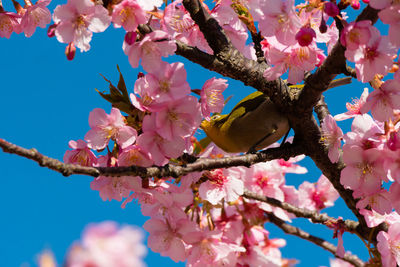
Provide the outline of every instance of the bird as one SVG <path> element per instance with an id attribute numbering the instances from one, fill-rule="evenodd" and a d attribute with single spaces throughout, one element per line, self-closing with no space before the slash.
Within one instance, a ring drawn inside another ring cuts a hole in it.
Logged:
<path id="1" fill-rule="evenodd" d="M 230 153 L 251 152 L 264 148 L 277 141 L 288 132 L 290 128 L 288 120 L 284 113 L 280 112 L 268 96 L 259 91 L 255 91 L 240 101 L 232 110 L 229 114 L 215 114 L 208 120 L 202 120 L 201 127 L 210 139 L 220 148 L 226 152 Z"/>
<path id="2" fill-rule="evenodd" d="M 226 152 L 231 153 L 237 153 L 244 152 L 251 153 L 267 147 L 282 138 L 285 134 L 287 135 L 290 129 L 290 125 L 287 117 L 284 112 L 278 109 L 268 96 L 259 91 L 255 91 L 244 98 L 235 106 L 229 114 L 213 114 L 209 120 L 203 120 L 200 126 L 204 131 L 209 139 L 220 148 Z M 330 88 L 350 83 L 352 79 L 349 77 L 333 80 L 327 88 Z M 304 85 L 292 85 L 289 87 L 295 87 L 300 90 Z"/>

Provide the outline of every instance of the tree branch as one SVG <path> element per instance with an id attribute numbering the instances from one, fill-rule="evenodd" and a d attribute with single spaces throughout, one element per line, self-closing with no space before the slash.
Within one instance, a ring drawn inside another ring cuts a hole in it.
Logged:
<path id="1" fill-rule="evenodd" d="M 0 138 L 0 146 L 4 152 L 12 154 L 16 154 L 23 157 L 30 159 L 37 162 L 41 167 L 46 167 L 53 170 L 59 172 L 65 176 L 69 176 L 73 174 L 80 174 L 92 176 L 96 177 L 100 175 L 100 172 L 96 168 L 64 163 L 56 159 L 45 156 L 40 153 L 34 148 L 30 149 L 26 149 L 6 141 L 6 140 Z"/>
<path id="2" fill-rule="evenodd" d="M 45 156 L 41 154 L 35 149 L 26 149 L 6 141 L 0 138 L 0 146 L 4 152 L 19 155 L 38 162 L 40 166 L 49 168 L 61 173 L 65 176 L 69 176 L 73 174 L 81 174 L 95 177 L 100 176 L 139 176 L 143 178 L 156 177 L 160 178 L 165 177 L 177 177 L 185 175 L 192 172 L 198 172 L 208 170 L 238 166 L 250 166 L 254 164 L 281 158 L 286 159 L 302 154 L 302 147 L 297 145 L 287 144 L 280 147 L 267 149 L 256 153 L 230 157 L 213 159 L 199 158 L 195 162 L 187 164 L 183 166 L 168 164 L 161 167 L 156 166 L 150 167 L 131 166 L 123 167 L 87 167 L 78 165 L 63 163 L 56 159 Z"/>
<path id="3" fill-rule="evenodd" d="M 320 99 L 314 107 L 314 110 L 317 115 L 320 125 L 326 116 L 330 114 L 328 107 L 325 101 L 325 98 L 322 94 Z"/>
<path id="4" fill-rule="evenodd" d="M 242 195 L 246 198 L 264 202 L 273 206 L 278 207 L 290 213 L 293 213 L 296 217 L 300 217 L 310 219 L 312 222 L 317 223 L 324 224 L 330 221 L 338 221 L 334 218 L 329 216 L 325 213 L 321 213 L 307 209 L 297 207 L 285 202 L 282 202 L 276 199 L 265 196 L 255 194 L 254 192 L 244 191 L 246 192 Z M 356 232 L 359 225 L 357 221 L 350 220 L 343 221 L 346 228 L 349 232 Z"/>
<path id="5" fill-rule="evenodd" d="M 297 236 L 303 239 L 311 242 L 332 253 L 336 257 L 348 262 L 353 265 L 359 267 L 365 266 L 365 263 L 356 256 L 349 253 L 346 253 L 343 258 L 336 255 L 337 247 L 323 239 L 312 235 L 304 231 L 299 228 L 286 223 L 271 213 L 266 213 L 269 220 L 286 233 L 292 235 Z"/>
<path id="6" fill-rule="evenodd" d="M 235 48 L 234 47 L 224 32 L 222 28 L 218 23 L 204 8 L 201 2 L 197 0 L 183 0 L 182 2 L 186 10 L 190 13 L 191 17 L 196 23 L 199 27 L 209 45 L 214 52 L 215 56 L 221 53 L 228 53 Z"/>
<path id="7" fill-rule="evenodd" d="M 273 81 L 268 81 L 262 76 L 268 65 L 264 62 L 259 63 L 246 58 L 236 49 L 229 44 L 230 49 L 214 47 L 214 52 L 219 51 L 214 56 L 198 53 L 195 60 L 189 55 L 191 51 L 198 52 L 198 49 L 178 45 L 177 54 L 182 55 L 192 61 L 200 64 L 208 69 L 227 77 L 242 81 L 246 85 L 251 86 L 269 96 L 279 110 L 287 115 L 291 126 L 295 133 L 295 143 L 301 144 L 307 150 L 306 155 L 311 157 L 317 166 L 330 181 L 350 209 L 360 221 L 361 234 L 365 240 L 369 238 L 371 229 L 367 227 L 363 216 L 359 214 L 355 200 L 352 195 L 352 191 L 344 188 L 340 183 L 340 175 L 344 165 L 342 161 L 333 164 L 328 157 L 326 148 L 320 141 L 321 131 L 312 113 L 313 108 L 336 75 L 346 72 L 346 61 L 344 55 L 344 48 L 338 41 L 324 62 L 315 72 L 306 79 L 304 88 L 300 91 L 290 90 L 285 82 L 280 79 Z M 198 24 L 206 39 L 210 41 L 214 38 L 220 38 L 219 45 L 229 41 L 216 21 L 209 22 L 210 16 L 203 8 L 198 0 L 185 0 L 184 5 L 191 15 L 193 20 Z M 377 17 L 377 11 L 367 6 L 356 20 L 369 19 L 374 22 Z M 374 237 L 372 243 L 377 244 Z"/>

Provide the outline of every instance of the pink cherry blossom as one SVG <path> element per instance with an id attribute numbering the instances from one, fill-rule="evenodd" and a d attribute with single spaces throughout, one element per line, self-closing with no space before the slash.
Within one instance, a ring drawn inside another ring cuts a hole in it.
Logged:
<path id="1" fill-rule="evenodd" d="M 370 20 L 364 20 L 362 21 L 349 23 L 343 30 L 340 39 L 341 44 L 350 50 L 354 50 L 358 49 L 361 45 L 366 45 L 370 39 L 372 34 L 372 29 L 373 27 Z"/>
<path id="2" fill-rule="evenodd" d="M 268 37 L 271 36 L 276 36 L 277 40 L 283 44 L 288 45 L 293 45 L 296 43 L 295 36 L 299 30 L 301 26 L 299 17 L 298 17 L 294 8 L 294 0 L 288 0 L 282 1 L 280 0 L 264 1 L 260 8 L 264 14 L 264 16 L 259 22 L 259 27 L 263 35 Z"/>
<path id="3" fill-rule="evenodd" d="M 339 148 L 340 150 L 341 144 L 341 140 L 343 136 L 343 133 L 341 129 L 337 126 L 336 122 L 330 114 L 326 116 L 321 124 L 322 133 L 321 140 L 322 141 L 327 145 L 328 149 L 328 156 L 331 162 L 333 163 L 338 162 L 340 155 Z"/>
<path id="4" fill-rule="evenodd" d="M 174 63 L 170 64 L 166 62 L 162 62 L 160 66 L 144 76 L 136 80 L 135 85 L 134 92 L 142 98 L 138 98 L 134 93 L 130 95 L 132 102 L 137 108 L 141 110 L 158 111 L 172 106 L 171 101 L 181 99 L 187 96 L 190 92 L 190 87 L 186 80 L 186 72 L 182 63 Z M 188 101 L 192 102 L 192 99 Z"/>
<path id="5" fill-rule="evenodd" d="M 381 186 L 382 180 L 387 181 L 387 173 L 383 168 L 383 160 L 380 156 L 380 150 L 375 148 L 364 150 L 358 146 L 350 145 L 345 144 L 343 148 L 343 160 L 346 166 L 342 171 L 340 181 L 342 185 L 353 190 L 354 191 L 353 196 L 355 197 L 366 196 L 372 194 L 374 194 L 380 190 Z"/>
<path id="6" fill-rule="evenodd" d="M 87 143 L 82 140 L 79 140 L 75 141 L 71 140 L 69 143 L 69 147 L 73 149 L 72 151 L 70 150 L 66 151 L 64 155 L 63 161 L 66 163 L 77 164 L 84 166 L 93 166 L 97 164 L 97 159 L 93 152 L 90 149 L 87 144 Z"/>
<path id="7" fill-rule="evenodd" d="M 159 69 L 162 64 L 161 57 L 166 57 L 173 54 L 176 49 L 176 44 L 172 41 L 167 33 L 162 31 L 157 30 L 148 34 L 141 40 L 132 44 L 129 44 L 125 41 L 123 44 L 123 51 L 128 57 L 130 63 L 133 68 L 137 68 L 139 65 L 139 61 L 141 58 L 143 69 L 150 72 L 153 70 Z M 136 34 L 134 34 L 134 35 L 136 39 Z"/>
<path id="8" fill-rule="evenodd" d="M 235 266 L 238 259 L 239 253 L 247 251 L 243 247 L 221 240 L 221 234 L 217 232 L 213 231 L 204 232 L 204 230 L 201 234 L 196 236 L 194 235 L 185 239 L 185 241 L 189 242 L 192 246 L 188 255 L 187 260 L 187 266 L 192 267 L 215 266 Z"/>
<path id="9" fill-rule="evenodd" d="M 131 145 L 122 150 L 122 151 L 118 156 L 118 162 L 119 166 L 128 166 L 135 165 L 144 167 L 148 167 L 152 165 L 153 163 L 150 153 L 144 150 L 138 146 L 136 145 Z"/>
<path id="10" fill-rule="evenodd" d="M 310 46 L 306 46 L 302 47 L 297 44 L 288 48 L 277 46 L 271 46 L 267 50 L 265 55 L 269 63 L 275 66 L 266 69 L 264 73 L 264 77 L 268 80 L 274 80 L 279 77 L 289 69 L 288 80 L 289 83 L 295 84 L 299 83 L 303 80 L 305 72 L 313 70 L 318 62 L 318 55 L 319 51 L 316 47 Z M 270 38 L 267 40 L 274 40 L 274 38 Z M 276 45 L 275 40 L 272 44 Z"/>
<path id="11" fill-rule="evenodd" d="M 140 177 L 126 176 L 117 177 L 107 176 L 98 176 L 91 182 L 90 186 L 92 190 L 99 191 L 100 196 L 103 201 L 114 199 L 121 202 L 123 198 L 128 198 L 127 200 L 131 201 L 130 193 L 133 191 L 138 192 L 142 192 L 142 180 Z M 115 158 L 108 156 L 103 156 L 98 159 L 99 166 L 104 167 L 112 167 L 117 166 L 117 162 Z M 123 209 L 127 203 L 123 203 L 122 205 Z"/>
<path id="12" fill-rule="evenodd" d="M 400 264 L 400 223 L 397 222 L 389 226 L 388 232 L 380 231 L 377 236 L 377 240 L 378 242 L 377 246 L 378 250 L 381 254 L 382 263 L 384 267 L 394 267 Z"/>
<path id="13" fill-rule="evenodd" d="M 366 150 L 372 148 L 376 148 L 383 149 L 383 145 L 381 138 L 379 138 L 383 133 L 383 125 L 377 121 L 373 120 L 373 118 L 367 114 L 357 115 L 353 121 L 351 129 L 352 131 L 347 133 L 344 137 L 345 143 L 348 145 L 353 145 L 358 146 Z"/>
<path id="14" fill-rule="evenodd" d="M 190 95 L 175 101 L 172 101 L 167 104 L 166 108 L 159 111 L 155 113 L 155 117 L 157 130 L 157 133 L 164 138 L 171 140 L 178 136 L 183 137 L 187 137 L 193 134 L 193 133 L 199 126 L 201 122 L 201 117 L 200 106 L 197 99 L 193 96 Z"/>
<path id="15" fill-rule="evenodd" d="M 280 187 L 285 182 L 284 177 L 282 172 L 277 171 L 273 169 L 273 164 L 267 162 L 265 163 L 260 163 L 252 165 L 251 168 L 245 170 L 244 178 L 245 186 L 249 191 L 253 192 L 283 201 L 284 199 L 284 193 Z"/>
<path id="16" fill-rule="evenodd" d="M 144 237 L 142 232 L 130 226 L 123 226 L 119 229 L 115 222 L 104 222 L 99 224 L 91 224 L 84 230 L 82 241 L 73 245 L 68 253 L 65 266 L 73 267 L 94 266 L 107 266 L 130 267 L 144 267 L 145 265 L 142 258 L 146 255 L 146 247 L 141 243 Z"/>
<path id="17" fill-rule="evenodd" d="M 371 27 L 370 30 L 371 35 L 368 41 L 365 45 L 359 46 L 357 49 L 353 50 L 348 49 L 345 51 L 345 55 L 348 60 L 355 63 L 356 67 L 357 79 L 363 82 L 368 82 L 372 80 L 376 74 L 380 74 L 384 75 L 392 68 L 393 62 L 393 58 L 396 54 L 396 48 L 389 43 L 386 36 L 381 36 L 379 31 L 376 27 Z"/>
<path id="18" fill-rule="evenodd" d="M 361 115 L 361 109 L 366 102 L 368 95 L 368 88 L 364 88 L 364 90 L 360 97 L 360 99 L 355 99 L 350 103 L 346 103 L 347 112 L 335 115 L 334 118 L 335 120 L 340 121 L 355 117 L 357 115 Z"/>
<path id="19" fill-rule="evenodd" d="M 51 14 L 46 6 L 50 4 L 51 0 L 39 0 L 33 6 L 29 1 L 25 1 L 28 3 L 24 10 L 24 13 L 21 19 L 21 30 L 24 31 L 26 37 L 31 37 L 35 31 L 37 27 L 45 28 L 47 24 L 51 23 Z"/>
<path id="20" fill-rule="evenodd" d="M 387 215 L 385 214 L 382 215 L 374 210 L 366 209 L 362 209 L 359 211 L 361 215 L 363 215 L 365 220 L 368 227 L 375 227 L 382 223 L 386 221 Z"/>
<path id="21" fill-rule="evenodd" d="M 392 210 L 391 196 L 389 194 L 385 189 L 381 189 L 381 190 L 374 194 L 361 198 L 357 203 L 356 207 L 361 210 L 363 208 L 364 208 L 368 207 L 381 214 L 385 214 L 385 213 L 389 214 Z"/>
<path id="22" fill-rule="evenodd" d="M 303 182 L 299 187 L 299 192 L 298 190 L 300 207 L 309 209 L 314 210 L 320 210 L 334 205 L 334 201 L 340 196 L 326 177 L 322 175 L 319 179 L 315 185 L 306 181 Z"/>
<path id="23" fill-rule="evenodd" d="M 222 92 L 228 87 L 227 80 L 223 79 L 217 79 L 214 77 L 205 82 L 202 88 L 201 93 L 201 109 L 203 117 L 209 120 L 210 118 L 210 113 L 220 113 L 224 105 L 224 98 Z"/>
<path id="24" fill-rule="evenodd" d="M 115 27 L 123 27 L 127 32 L 136 31 L 139 24 L 144 24 L 147 22 L 146 15 L 145 11 L 144 11 L 136 0 L 123 0 L 118 4 L 114 6 L 112 16 L 112 21 Z"/>
<path id="25" fill-rule="evenodd" d="M 16 32 L 17 34 L 21 32 L 20 22 L 21 18 L 21 16 L 15 13 L 9 12 L 4 11 L 2 7 L 0 5 L 0 37 L 4 37 L 9 38 L 13 32 Z"/>
<path id="26" fill-rule="evenodd" d="M 391 43 L 397 47 L 399 47 L 400 45 L 400 17 L 399 13 L 400 9 L 400 4 L 397 3 L 387 7 L 379 12 L 379 17 L 383 23 L 388 24 L 389 24 L 389 33 L 388 35 Z"/>
<path id="27" fill-rule="evenodd" d="M 149 193 L 153 194 L 154 202 L 148 203 L 142 203 L 142 214 L 145 216 L 149 216 L 153 218 L 166 219 L 171 222 L 176 221 L 183 218 L 187 218 L 187 215 L 184 211 L 186 207 L 193 203 L 193 193 L 191 188 L 185 188 L 179 187 L 175 185 L 166 183 L 162 183 L 154 187 L 155 188 Z"/>
<path id="28" fill-rule="evenodd" d="M 263 241 L 258 243 L 257 246 L 252 246 L 246 247 L 246 253 L 241 254 L 240 262 L 245 266 L 272 266 L 270 267 L 286 266 L 283 259 L 279 248 L 286 245 L 286 241 L 283 239 L 270 239 L 266 236 Z"/>
<path id="29" fill-rule="evenodd" d="M 110 115 L 106 114 L 104 110 L 96 108 L 89 115 L 89 124 L 92 129 L 87 132 L 85 139 L 88 143 L 91 148 L 98 150 L 100 150 L 106 147 L 110 139 L 115 140 L 123 149 L 134 143 L 136 139 L 137 135 L 136 130 L 129 126 L 125 126 L 124 118 L 118 109 L 112 108 Z"/>
<path id="30" fill-rule="evenodd" d="M 164 29 L 172 36 L 177 40 L 181 41 L 189 45 L 197 47 L 202 50 L 211 53 L 212 51 L 209 46 L 198 26 L 192 19 L 190 15 L 187 11 L 182 4 L 182 0 L 176 0 L 166 6 L 162 22 L 162 28 Z"/>
<path id="31" fill-rule="evenodd" d="M 89 44 L 91 40 L 93 32 L 104 32 L 109 25 L 111 20 L 107 10 L 101 5 L 96 5 L 90 0 L 68 0 L 67 4 L 56 7 L 53 14 L 53 21 L 58 24 L 56 28 L 55 33 L 58 41 L 62 43 L 69 43 L 73 42 L 81 51 L 87 51 L 91 48 Z"/>
<path id="32" fill-rule="evenodd" d="M 284 193 L 284 197 L 285 201 L 286 202 L 295 206 L 299 206 L 299 197 L 298 190 L 293 186 L 291 186 L 283 184 L 282 186 L 281 184 L 281 189 Z"/>
<path id="33" fill-rule="evenodd" d="M 143 120 L 143 124 L 142 128 L 143 132 L 137 139 L 137 144 L 142 148 L 150 153 L 155 165 L 162 165 L 167 163 L 169 158 L 179 157 L 183 152 L 185 148 L 185 140 L 180 136 L 173 136 L 173 140 L 169 140 L 162 137 L 156 132 L 157 128 L 156 127 L 155 117 L 153 114 L 145 116 Z"/>
<path id="34" fill-rule="evenodd" d="M 208 180 L 200 185 L 199 190 L 199 194 L 202 199 L 207 201 L 214 205 L 216 205 L 223 199 L 228 202 L 231 202 L 236 200 L 243 194 L 244 190 L 244 185 L 241 179 L 241 173 L 238 169 L 234 168 L 230 168 L 228 169 L 218 169 L 211 171 L 207 173 Z"/>
<path id="35" fill-rule="evenodd" d="M 368 97 L 365 103 L 360 110 L 363 113 L 367 113 L 370 109 L 374 118 L 379 121 L 383 122 L 393 118 L 393 109 L 400 109 L 400 82 L 396 80 L 387 80 L 382 84 L 380 88 L 374 90 Z"/>
<path id="36" fill-rule="evenodd" d="M 295 163 L 305 158 L 305 155 L 300 155 L 287 160 L 287 161 L 283 159 L 275 160 L 273 161 L 274 165 L 275 163 L 279 166 L 273 168 L 277 168 L 280 169 L 283 173 L 287 173 L 304 174 L 308 172 L 307 168 Z"/>
<path id="37" fill-rule="evenodd" d="M 233 2 L 230 0 L 223 0 L 218 3 L 211 11 L 211 15 L 216 18 L 222 28 L 234 46 L 236 48 L 243 53 L 246 45 L 246 42 L 248 38 L 247 29 L 243 22 L 239 19 L 237 15 L 231 6 Z"/>
<path id="38" fill-rule="evenodd" d="M 164 256 L 169 256 L 173 261 L 177 262 L 181 261 L 185 261 L 187 257 L 186 252 L 186 245 L 182 238 L 192 232 L 198 231 L 197 227 L 195 223 L 187 219 L 182 219 L 175 221 L 171 222 L 165 221 L 158 219 L 151 218 L 150 220 L 146 221 L 143 227 L 150 234 L 148 238 L 148 246 L 155 252 L 157 252 Z"/>

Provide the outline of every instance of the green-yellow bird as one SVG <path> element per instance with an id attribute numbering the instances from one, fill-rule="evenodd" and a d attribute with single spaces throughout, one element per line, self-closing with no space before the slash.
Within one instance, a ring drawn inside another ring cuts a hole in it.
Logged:
<path id="1" fill-rule="evenodd" d="M 258 91 L 256 91 L 243 99 L 235 106 L 229 114 L 222 115 L 218 114 L 212 116 L 210 121 L 204 120 L 201 125 L 202 128 L 210 139 L 219 147 L 225 151 L 231 153 L 246 152 L 253 148 L 256 150 L 266 147 L 280 139 L 290 129 L 288 120 L 284 114 L 278 111 L 268 96 Z"/>
<path id="2" fill-rule="evenodd" d="M 219 147 L 225 151 L 232 153 L 257 151 L 268 146 L 277 141 L 289 131 L 290 127 L 288 120 L 284 113 L 278 110 L 268 96 L 258 91 L 256 91 L 243 99 L 235 106 L 229 114 L 214 114 L 209 121 L 205 120 L 201 123 L 201 127 L 212 141 Z M 330 88 L 350 83 L 352 78 L 335 79 L 329 86 Z M 293 85 L 300 88 L 303 85 Z"/>

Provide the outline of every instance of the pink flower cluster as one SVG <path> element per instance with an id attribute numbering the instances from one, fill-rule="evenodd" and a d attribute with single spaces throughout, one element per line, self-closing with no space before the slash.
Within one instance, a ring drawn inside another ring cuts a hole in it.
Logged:
<path id="1" fill-rule="evenodd" d="M 359 100 L 347 105 L 348 112 L 335 116 L 336 120 L 354 118 L 351 131 L 344 135 L 332 116 L 327 116 L 321 123 L 321 141 L 326 145 L 331 162 L 336 163 L 342 158 L 346 166 L 342 171 L 340 182 L 358 198 L 357 207 L 371 227 L 385 221 L 390 225 L 388 233 L 378 233 L 378 249 L 382 255 L 384 267 L 400 264 L 399 250 L 400 238 L 399 214 L 400 202 L 397 197 L 400 191 L 400 138 L 399 134 L 400 106 L 400 72 L 395 73 L 394 79 L 382 82 L 380 75 L 385 75 L 393 70 L 393 61 L 400 46 L 400 4 L 389 1 L 370 0 L 370 5 L 379 10 L 379 18 L 389 26 L 389 36 L 384 36 L 368 21 L 348 22 L 334 1 L 314 1 L 296 6 L 294 0 L 252 0 L 242 1 L 220 0 L 211 9 L 201 1 L 204 8 L 221 26 L 231 42 L 245 57 L 256 59 L 253 44 L 249 42 L 248 29 L 257 24 L 264 39 L 261 44 L 269 66 L 264 73 L 266 80 L 274 80 L 288 72 L 288 83 L 296 84 L 304 80 L 304 75 L 323 63 L 326 54 L 321 45 L 325 43 L 328 53 L 338 40 L 338 31 L 332 17 L 338 18 L 344 26 L 339 42 L 345 47 L 345 58 L 354 63 L 358 79 L 363 82 L 374 82 L 374 91 L 369 94 L 367 88 Z M 171 2 L 159 0 L 123 0 L 106 8 L 97 1 L 87 0 L 69 0 L 66 4 L 57 6 L 53 14 L 54 25 L 49 28 L 49 36 L 55 35 L 58 41 L 67 44 L 66 56 L 72 60 L 76 49 L 88 52 L 93 32 L 104 32 L 111 23 L 126 32 L 122 48 L 133 68 L 138 68 L 140 64 L 146 73 L 139 76 L 130 95 L 130 103 L 136 115 L 134 123 L 131 114 L 124 116 L 118 108 L 112 108 L 110 114 L 101 109 L 94 109 L 89 116 L 90 129 L 82 140 L 69 142 L 70 150 L 65 153 L 64 162 L 89 166 L 113 167 L 134 165 L 146 167 L 174 162 L 185 152 L 191 153 L 194 135 L 202 119 L 209 119 L 212 113 L 220 113 L 224 104 L 223 92 L 227 87 L 227 80 L 213 78 L 205 82 L 200 93 L 200 100 L 191 94 L 183 63 L 168 63 L 161 60 L 175 53 L 177 45 L 183 43 L 211 54 L 212 49 L 180 0 Z M 268 204 L 242 198 L 244 192 L 249 191 L 297 206 L 318 211 L 332 205 L 338 195 L 324 175 L 315 183 L 304 182 L 297 188 L 286 184 L 285 173 L 306 173 L 305 169 L 295 164 L 301 157 L 288 160 L 276 160 L 243 168 L 218 169 L 201 173 L 193 173 L 180 178 L 146 179 L 127 176 L 118 177 L 98 176 L 91 184 L 91 189 L 98 190 L 102 199 L 124 201 L 122 206 L 137 198 L 143 214 L 151 217 L 143 226 L 150 234 L 148 243 L 151 249 L 178 262 L 187 260 L 187 266 L 281 266 L 286 263 L 278 249 L 286 244 L 284 240 L 271 238 L 263 226 L 266 221 L 264 213 L 269 212 L 284 220 L 290 221 L 294 215 Z M 124 257 L 111 249 L 115 241 L 125 254 L 135 246 L 126 242 L 114 225 L 106 224 L 87 231 L 82 244 L 74 246 L 68 258 L 69 266 L 80 266 L 88 263 L 109 266 L 110 259 L 117 261 Z M 0 37 L 9 38 L 12 32 L 24 32 L 28 38 L 38 28 L 50 23 L 51 16 L 47 6 L 51 0 L 40 0 L 33 4 L 27 0 L 24 8 L 16 4 L 16 13 L 6 12 L 0 4 Z M 224 153 L 212 146 L 201 157 L 217 157 Z M 142 23 L 151 26 L 151 32 L 144 34 L 137 29 Z M 344 230 L 338 222 L 333 228 L 340 240 Z M 359 0 L 350 1 L 353 8 L 360 8 Z M 129 266 L 140 263 L 133 260 L 120 266 Z M 110 258 L 96 259 L 98 254 L 110 255 Z M 344 249 L 340 242 L 338 254 L 343 255 Z M 102 241 L 108 246 L 100 247 L 95 244 Z M 104 150 L 106 155 L 96 155 Z M 158 9 L 165 3 L 164 10 Z"/>
<path id="2" fill-rule="evenodd" d="M 261 15 L 258 19 L 260 31 L 265 37 L 263 44 L 263 50 L 268 63 L 273 66 L 269 68 L 265 71 L 264 76 L 267 80 L 274 80 L 281 76 L 288 70 L 288 82 L 294 84 L 300 83 L 303 80 L 305 72 L 311 71 L 322 63 L 325 58 L 324 51 L 317 47 L 317 43 L 323 43 L 327 44 L 329 49 L 337 41 L 338 35 L 334 22 L 330 27 L 326 27 L 326 22 L 329 18 L 328 14 L 320 9 L 316 9 L 309 12 L 307 8 L 303 8 L 301 12 L 296 12 L 294 5 L 294 1 L 290 0 L 283 1 L 278 0 L 272 1 L 260 1 L 260 8 L 257 16 Z M 338 7 L 332 3 L 330 5 L 332 10 Z M 321 29 L 321 25 L 324 25 L 324 30 Z"/>
<path id="3" fill-rule="evenodd" d="M 279 160 L 254 165 L 250 168 L 241 167 L 208 171 L 201 173 L 193 173 L 180 178 L 180 184 L 173 183 L 174 179 L 166 178 L 155 180 L 149 179 L 145 185 L 140 177 L 97 177 L 92 184 L 92 189 L 99 190 L 102 199 L 115 199 L 119 201 L 126 197 L 123 206 L 136 197 L 141 206 L 142 214 L 151 218 L 144 224 L 144 229 L 149 232 L 148 245 L 153 251 L 169 257 L 176 262 L 187 261 L 187 266 L 213 266 L 226 265 L 253 266 L 268 265 L 281 266 L 286 261 L 282 256 L 279 248 L 285 245 L 285 240 L 269 238 L 269 233 L 262 225 L 267 222 L 263 212 L 272 212 L 281 219 L 290 221 L 293 216 L 285 211 L 262 202 L 245 199 L 242 196 L 245 190 L 250 191 L 309 209 L 320 210 L 333 205 L 338 195 L 325 177 L 321 177 L 316 184 L 305 182 L 297 189 L 293 186 L 286 185 L 285 173 L 304 173 L 308 170 L 295 164 L 305 156 L 291 159 L 289 161 Z M 91 114 L 90 119 L 92 128 L 86 136 L 91 136 L 91 130 L 96 138 L 86 138 L 87 144 L 83 141 L 70 142 L 70 146 L 75 149 L 66 153 L 65 157 L 70 163 L 89 164 L 100 166 L 120 166 L 131 165 L 148 166 L 153 164 L 153 152 L 146 153 L 140 142 L 141 136 L 147 133 L 147 120 L 152 120 L 151 133 L 165 140 L 169 140 L 157 133 L 156 114 L 146 115 L 147 119 L 143 120 L 143 127 L 136 144 L 132 144 L 131 138 L 119 138 L 119 132 L 132 132 L 122 126 L 120 113 L 114 108 L 109 116 L 95 109 Z M 97 159 L 88 147 L 102 147 L 109 139 L 114 140 L 120 149 L 117 157 L 109 153 Z M 78 245 L 78 249 L 71 249 L 71 261 L 91 259 Z M 203 157 L 216 157 L 224 153 L 213 145 L 204 152 Z M 147 105 L 142 102 L 141 108 L 160 111 L 159 105 Z M 169 133 L 174 135 L 174 130 Z M 153 98 L 156 102 L 159 98 Z"/>
<path id="4" fill-rule="evenodd" d="M 35 31 L 37 27 L 45 28 L 51 21 L 51 14 L 47 7 L 50 4 L 51 0 L 38 0 L 36 4 L 32 4 L 30 0 L 26 0 L 25 3 L 26 3 L 25 7 L 20 6 L 20 4 L 16 2 L 14 3 L 17 13 L 9 12 L 5 11 L 0 2 L 0 37 L 10 38 L 11 34 L 14 32 L 18 34 L 24 31 L 25 37 L 31 37 Z"/>
<path id="5" fill-rule="evenodd" d="M 127 125 L 127 122 L 118 109 L 113 108 L 109 116 L 103 109 L 94 109 L 89 116 L 89 124 L 91 128 L 85 136 L 86 143 L 81 140 L 77 142 L 71 141 L 69 146 L 75 150 L 65 152 L 64 162 L 89 166 L 102 166 L 106 167 L 135 165 L 146 167 L 153 165 L 163 165 L 171 158 L 176 158 L 186 151 L 190 150 L 190 138 L 200 123 L 201 117 L 199 104 L 194 96 L 183 95 L 173 101 L 164 101 L 165 99 L 169 100 L 167 90 L 185 90 L 187 94 L 190 90 L 185 80 L 185 73 L 182 64 L 171 64 L 183 72 L 184 76 L 174 76 L 179 78 L 176 83 L 166 85 L 176 70 L 171 67 L 168 78 L 162 80 L 151 80 L 164 88 L 151 92 L 157 104 L 152 107 L 143 118 L 141 133 L 138 137 L 137 130 Z M 99 176 L 91 184 L 92 189 L 100 191 L 100 196 L 105 200 L 128 198 L 131 192 L 141 188 L 141 182 L 139 178 L 121 177 L 109 177 Z M 109 150 L 107 155 L 97 158 L 91 150 L 104 150 L 112 139 L 118 148 Z M 142 102 L 140 108 L 148 107 Z M 146 78 L 145 76 L 137 81 L 139 82 Z M 155 75 L 152 79 L 158 79 Z M 132 98 L 136 97 L 132 93 Z"/>
<path id="6" fill-rule="evenodd" d="M 345 54 L 346 58 L 350 61 L 355 63 L 356 67 L 357 77 L 361 82 L 368 82 L 372 80 L 376 74 L 386 75 L 393 65 L 393 58 L 396 54 L 396 47 L 390 43 L 387 36 L 381 36 L 381 35 L 378 29 L 371 25 L 371 21 L 350 22 L 343 31 L 340 40 L 343 46 L 347 47 Z"/>
<path id="7" fill-rule="evenodd" d="M 129 226 L 123 226 L 119 228 L 116 223 L 109 221 L 109 222 L 88 225 L 83 234 L 82 240 L 72 245 L 66 258 L 65 266 L 72 267 L 82 267 L 89 266 L 106 267 L 110 266 L 127 267 L 137 267 L 146 266 L 142 259 L 146 253 L 146 247 L 141 243 L 144 237 L 142 232 L 139 230 Z"/>
<path id="8" fill-rule="evenodd" d="M 395 266 L 400 263 L 398 243 L 400 243 L 399 226 L 400 215 L 398 214 L 400 207 L 398 197 L 400 190 L 400 169 L 399 158 L 400 152 L 398 98 L 400 89 L 398 80 L 388 80 L 382 83 L 370 95 L 366 89 L 359 100 L 347 105 L 349 111 L 342 115 L 334 116 L 339 119 L 354 118 L 350 132 L 344 135 L 343 160 L 346 166 L 341 173 L 341 183 L 347 188 L 352 190 L 354 198 L 358 198 L 357 206 L 370 228 L 385 222 L 389 224 L 389 232 L 379 232 L 378 237 L 378 249 L 382 256 L 383 266 Z M 367 114 L 368 110 L 372 113 L 373 117 Z"/>
<path id="9" fill-rule="evenodd" d="M 298 190 L 292 186 L 285 185 L 284 173 L 292 166 L 292 172 L 304 173 L 303 168 L 294 168 L 294 162 L 283 162 L 278 160 L 267 163 L 259 163 L 248 169 L 241 167 L 208 171 L 202 173 L 192 174 L 182 177 L 180 186 L 160 180 L 156 183 L 151 182 L 148 188 L 143 188 L 137 197 L 142 207 L 142 213 L 151 217 L 143 226 L 150 233 L 148 244 L 152 250 L 170 258 L 177 262 L 187 260 L 187 266 L 280 266 L 286 261 L 282 258 L 279 248 L 285 245 L 285 241 L 281 239 L 270 239 L 268 231 L 264 229 L 263 225 L 266 221 L 264 212 L 272 212 L 277 216 L 285 220 L 289 220 L 294 216 L 282 210 L 257 201 L 244 200 L 241 196 L 245 190 L 251 191 L 297 205 L 303 201 L 310 207 L 317 210 L 333 205 L 333 202 L 338 196 L 325 177 L 321 177 L 317 184 L 304 183 Z M 207 157 L 221 153 L 217 148 L 211 147 Z"/>

